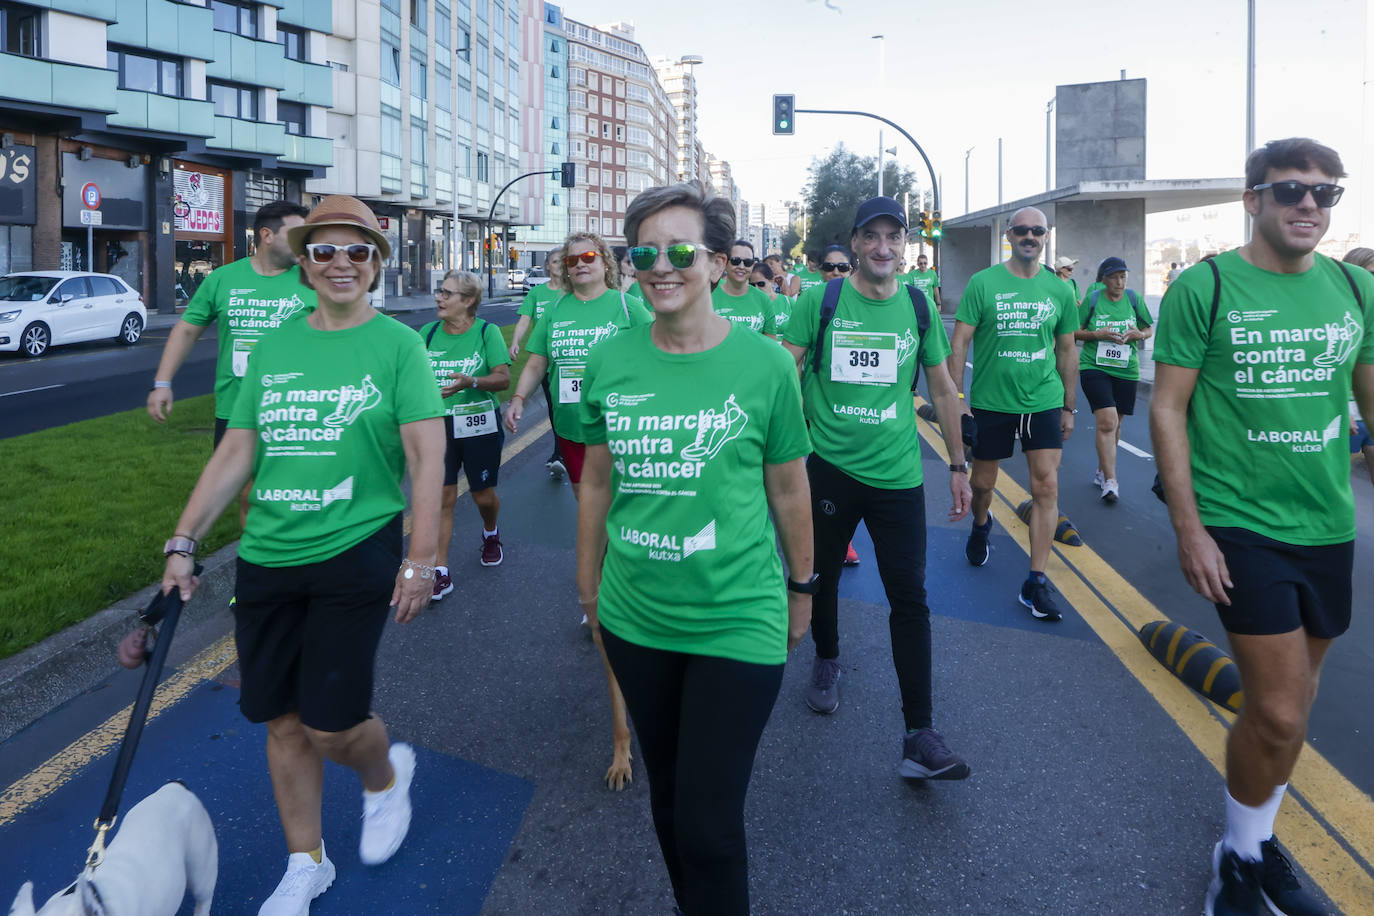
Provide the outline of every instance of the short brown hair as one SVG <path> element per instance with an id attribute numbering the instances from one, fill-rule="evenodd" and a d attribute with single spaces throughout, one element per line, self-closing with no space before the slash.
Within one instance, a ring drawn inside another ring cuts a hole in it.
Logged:
<path id="1" fill-rule="evenodd" d="M 565 240 L 562 247 L 563 257 L 567 256 L 574 243 L 585 242 L 591 244 L 600 255 L 605 267 L 605 284 L 609 290 L 615 290 L 619 288 L 619 271 L 618 262 L 610 248 L 600 235 L 585 231 L 580 231 L 571 233 Z M 565 287 L 571 289 L 570 277 L 565 264 L 564 271 Z"/>
<path id="2" fill-rule="evenodd" d="M 643 221 L 650 216 L 665 209 L 678 206 L 697 211 L 703 218 L 703 241 L 708 249 L 719 254 L 728 254 L 735 235 L 736 223 L 734 209 L 727 199 L 715 196 L 697 180 L 671 185 L 651 188 L 637 195 L 626 211 L 624 229 L 627 240 L 632 247 L 638 245 L 638 232 Z"/>
<path id="3" fill-rule="evenodd" d="M 1264 181 L 1270 169 L 1281 169 L 1316 170 L 1335 179 L 1347 177 L 1339 155 L 1335 150 L 1309 138 L 1295 137 L 1271 141 L 1253 151 L 1247 158 L 1245 168 L 1245 181 L 1247 190 Z"/>

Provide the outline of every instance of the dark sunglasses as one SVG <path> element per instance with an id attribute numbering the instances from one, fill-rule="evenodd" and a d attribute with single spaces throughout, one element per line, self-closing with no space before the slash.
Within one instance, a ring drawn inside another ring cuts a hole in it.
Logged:
<path id="1" fill-rule="evenodd" d="M 844 262 L 830 263 L 829 262 L 821 264 L 821 271 L 837 271 L 841 273 L 846 273 L 850 271 L 851 267 L 849 263 Z"/>
<path id="2" fill-rule="evenodd" d="M 730 257 L 727 262 L 732 266 L 744 266 L 751 267 L 760 262 L 756 258 Z"/>
<path id="3" fill-rule="evenodd" d="M 342 246 L 324 243 L 315 243 L 304 246 L 313 262 L 319 264 L 327 264 L 331 262 L 337 253 L 342 251 L 350 262 L 359 264 L 368 262 L 378 250 L 375 245 L 364 243 L 358 243 Z"/>
<path id="4" fill-rule="evenodd" d="M 663 250 L 671 267 L 681 270 L 691 267 L 695 261 L 698 251 L 706 249 L 690 243 L 680 243 L 669 246 Z M 654 246 L 636 246 L 629 249 L 629 258 L 637 271 L 651 271 L 659 259 L 660 249 Z"/>
<path id="5" fill-rule="evenodd" d="M 750 285 L 756 287 L 761 288 L 765 288 L 770 285 L 771 285 L 770 281 L 762 280 L 760 281 L 751 281 Z"/>
<path id="6" fill-rule="evenodd" d="M 1074 267 L 1070 266 L 1060 268 L 1061 271 L 1067 273 L 1074 273 Z"/>
<path id="7" fill-rule="evenodd" d="M 1321 208 L 1330 208 L 1339 202 L 1344 190 L 1342 186 L 1324 183 L 1312 185 L 1290 180 L 1291 181 L 1272 182 L 1254 185 L 1251 190 L 1258 192 L 1268 189 L 1272 190 L 1275 202 L 1283 206 L 1294 206 L 1302 202 L 1308 192 L 1311 192 L 1315 205 Z"/>
<path id="8" fill-rule="evenodd" d="M 576 255 L 568 255 L 563 258 L 565 265 L 569 268 L 576 266 L 579 262 L 587 264 L 593 263 L 599 255 L 599 252 L 589 251 Z"/>
<path id="9" fill-rule="evenodd" d="M 1023 237 L 1028 234 L 1030 234 L 1037 238 L 1044 236 L 1048 230 L 1045 226 L 1036 226 L 1014 225 L 1010 227 L 1010 232 L 1017 237 Z"/>

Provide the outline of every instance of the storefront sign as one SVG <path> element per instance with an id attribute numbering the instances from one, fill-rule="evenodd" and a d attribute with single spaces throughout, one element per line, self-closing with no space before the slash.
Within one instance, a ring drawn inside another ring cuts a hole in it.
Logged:
<path id="1" fill-rule="evenodd" d="M 8 224 L 34 224 L 36 220 L 36 180 L 35 147 L 17 145 L 0 149 L 0 222 Z"/>
<path id="2" fill-rule="evenodd" d="M 180 232 L 224 233 L 224 179 L 218 175 L 182 169 L 176 169 L 173 174 L 175 229 Z"/>

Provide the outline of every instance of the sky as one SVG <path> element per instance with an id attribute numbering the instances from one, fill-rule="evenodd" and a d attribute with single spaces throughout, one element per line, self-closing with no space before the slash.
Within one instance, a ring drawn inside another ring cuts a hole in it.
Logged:
<path id="1" fill-rule="evenodd" d="M 794 93 L 798 108 L 871 110 L 901 124 L 924 148 L 942 185 L 945 218 L 965 212 L 965 151 L 969 149 L 968 209 L 990 207 L 998 202 L 997 143 L 1003 138 L 1002 199 L 1011 200 L 1045 191 L 1046 106 L 1058 85 L 1126 78 L 1147 78 L 1146 178 L 1241 177 L 1245 153 L 1246 0 L 1155 0 L 1147 4 L 1104 4 L 1080 0 L 943 0 L 777 0 L 628 5 L 622 0 L 566 0 L 564 14 L 591 23 L 631 22 L 649 57 L 698 54 L 699 132 L 706 150 L 730 163 L 742 196 L 752 203 L 799 199 L 809 163 L 841 142 L 862 155 L 877 155 L 879 123 L 863 118 L 798 114 L 795 136 L 771 134 L 772 94 Z M 1349 173 L 1346 196 L 1333 211 L 1330 236 L 1357 232 L 1374 245 L 1374 0 L 1256 0 L 1256 141 L 1296 135 L 1310 136 L 1337 149 Z M 916 150 L 888 129 L 882 146 L 898 146 L 898 160 L 929 183 Z M 1150 236 L 1167 235 L 1172 215 L 1151 216 Z M 1239 205 L 1224 209 L 1222 222 L 1241 234 Z"/>

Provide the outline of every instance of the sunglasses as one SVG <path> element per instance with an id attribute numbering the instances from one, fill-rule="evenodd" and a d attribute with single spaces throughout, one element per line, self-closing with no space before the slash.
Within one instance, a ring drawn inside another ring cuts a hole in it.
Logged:
<path id="1" fill-rule="evenodd" d="M 1251 190 L 1258 192 L 1268 189 L 1272 190 L 1275 202 L 1283 206 L 1294 206 L 1302 202 L 1308 192 L 1311 192 L 1315 205 L 1320 208 L 1330 208 L 1339 202 L 1344 190 L 1342 186 L 1324 183 L 1312 185 L 1290 180 L 1291 181 L 1272 182 L 1254 185 Z"/>
<path id="2" fill-rule="evenodd" d="M 569 268 L 573 268 L 580 262 L 586 264 L 592 264 L 600 254 L 594 251 L 589 251 L 576 255 L 568 255 L 563 258 L 565 265 Z"/>
<path id="3" fill-rule="evenodd" d="M 356 264 L 367 263 L 378 250 L 376 245 L 364 243 L 357 243 L 344 246 L 338 246 L 326 243 L 315 243 L 304 246 L 313 262 L 319 264 L 329 264 L 338 252 L 343 252 L 349 261 Z"/>
<path id="4" fill-rule="evenodd" d="M 750 285 L 756 287 L 761 288 L 765 288 L 770 285 L 770 281 L 762 280 L 760 281 L 751 281 Z"/>
<path id="5" fill-rule="evenodd" d="M 1068 267 L 1063 267 L 1059 270 L 1066 273 L 1074 273 L 1074 268 L 1070 266 Z"/>
<path id="6" fill-rule="evenodd" d="M 706 250 L 702 247 L 688 243 L 679 243 L 667 247 L 663 252 L 672 268 L 680 270 L 684 270 L 692 266 L 699 251 Z M 654 246 L 636 246 L 629 249 L 629 258 L 637 271 L 651 271 L 658 261 L 660 249 Z"/>
<path id="7" fill-rule="evenodd" d="M 1036 226 L 1014 225 L 1010 227 L 1010 232 L 1017 237 L 1023 237 L 1030 234 L 1037 238 L 1044 236 L 1049 230 L 1044 226 Z"/>
<path id="8" fill-rule="evenodd" d="M 751 267 L 758 263 L 759 263 L 758 259 L 750 257 L 749 258 L 739 257 L 728 257 L 728 263 L 732 266 L 744 266 Z"/>
<path id="9" fill-rule="evenodd" d="M 840 262 L 832 263 L 828 262 L 821 265 L 821 271 L 837 271 L 841 273 L 846 273 L 850 271 L 851 265 L 845 262 Z"/>

